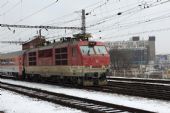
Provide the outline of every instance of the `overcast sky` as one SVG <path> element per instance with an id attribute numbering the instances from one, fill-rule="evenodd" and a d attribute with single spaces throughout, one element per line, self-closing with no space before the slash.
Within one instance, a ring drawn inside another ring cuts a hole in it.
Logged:
<path id="1" fill-rule="evenodd" d="M 104 41 L 109 41 L 128 40 L 133 36 L 139 36 L 143 39 L 147 40 L 149 36 L 156 36 L 156 53 L 159 54 L 170 53 L 170 2 L 165 2 L 166 0 L 58 0 L 58 2 L 55 0 L 0 0 L 0 24 L 13 24 L 36 25 L 43 25 L 64 26 L 81 27 L 81 9 L 85 9 L 88 14 L 86 17 L 86 22 L 87 32 L 92 33 L 95 40 Z M 16 41 L 20 40 L 22 41 L 26 41 L 30 39 L 37 34 L 37 29 L 31 29 L 9 28 L 0 28 L 0 41 Z M 81 32 L 76 30 L 42 30 L 42 34 L 49 40 L 57 39 L 64 36 L 70 36 L 73 34 Z M 20 45 L 0 44 L 0 52 L 6 52 L 13 51 L 22 49 Z M 98 38 L 101 37 L 101 39 Z"/>

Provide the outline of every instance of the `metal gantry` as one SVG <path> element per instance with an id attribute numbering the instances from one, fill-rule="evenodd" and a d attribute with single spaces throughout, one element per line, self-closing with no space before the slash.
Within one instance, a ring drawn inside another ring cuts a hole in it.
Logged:
<path id="1" fill-rule="evenodd" d="M 82 21 L 82 26 L 80 27 L 63 27 L 55 26 L 51 26 L 39 25 L 41 26 L 35 25 L 36 26 L 32 25 L 18 25 L 4 24 L 0 24 L 0 27 L 6 27 L 10 29 L 11 28 L 36 28 L 37 30 L 37 28 L 41 30 L 42 29 L 47 29 L 45 30 L 52 29 L 63 29 L 67 30 L 65 29 L 72 30 L 81 30 L 81 33 L 84 34 L 86 33 L 86 22 L 85 11 L 83 8 L 82 13 L 82 19 L 81 17 Z M 1 41 L 1 43 L 11 43 L 9 44 L 14 43 L 16 44 L 19 43 L 21 44 L 25 42 L 15 41 Z"/>

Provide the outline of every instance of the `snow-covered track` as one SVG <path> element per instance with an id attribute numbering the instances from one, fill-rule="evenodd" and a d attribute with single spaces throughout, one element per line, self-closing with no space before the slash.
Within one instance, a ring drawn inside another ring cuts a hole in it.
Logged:
<path id="1" fill-rule="evenodd" d="M 128 113 L 154 113 L 152 112 L 140 109 L 133 108 L 119 105 L 107 103 L 99 101 L 83 98 L 72 96 L 67 95 L 63 94 L 55 93 L 39 89 L 33 88 L 17 85 L 1 82 L 0 83 L 0 88 L 1 88 L 12 91 L 29 96 L 35 98 L 41 99 L 47 101 L 48 101 L 65 106 L 78 109 L 92 113 L 113 113 L 117 112 Z"/>

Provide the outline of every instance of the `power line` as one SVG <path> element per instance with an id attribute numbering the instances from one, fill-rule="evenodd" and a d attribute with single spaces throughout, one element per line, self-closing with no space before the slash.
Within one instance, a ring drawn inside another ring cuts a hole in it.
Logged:
<path id="1" fill-rule="evenodd" d="M 84 9 L 90 8 L 90 7 L 94 6 L 103 2 L 103 0 L 102 0 L 98 2 L 97 2 L 85 7 Z"/>
<path id="2" fill-rule="evenodd" d="M 3 8 L 4 7 L 9 3 L 8 0 L 5 2 L 5 3 L 0 6 L 0 8 Z"/>
<path id="3" fill-rule="evenodd" d="M 128 28 L 128 29 L 134 26 L 136 26 L 142 24 L 148 23 L 161 20 L 170 18 L 170 15 L 165 14 L 163 15 L 151 18 L 146 20 L 136 21 L 129 23 L 121 24 L 119 25 L 119 29 L 122 28 Z M 117 29 L 118 28 L 113 28 L 113 25 L 110 26 L 102 28 L 105 29 L 101 31 L 103 32 L 107 30 L 108 31 Z M 169 12 L 168 14 L 170 14 Z M 97 33 L 96 31 L 95 33 Z"/>
<path id="4" fill-rule="evenodd" d="M 82 10 L 82 27 L 65 27 L 51 26 L 44 26 L 40 25 L 42 26 L 38 26 L 24 25 L 14 25 L 4 24 L 0 24 L 1 27 L 7 27 L 10 31 L 11 29 L 11 27 L 18 28 L 31 28 L 46 29 L 48 32 L 48 29 L 64 29 L 64 30 L 68 29 L 81 30 L 83 34 L 84 32 L 85 34 L 86 29 L 85 31 L 85 25 L 84 27 L 85 23 L 85 10 Z M 15 30 L 12 31 L 15 33 Z"/>
<path id="5" fill-rule="evenodd" d="M 123 11 L 124 12 L 119 12 L 116 14 L 106 17 L 105 17 L 97 22 L 97 23 L 89 25 L 87 28 L 93 27 L 107 22 L 112 18 L 115 17 L 127 14 L 130 14 L 135 12 L 139 10 L 143 10 L 154 7 L 160 5 L 164 4 L 168 2 L 170 2 L 170 0 L 164 0 L 166 1 L 161 1 L 153 2 L 149 4 L 145 3 L 146 4 L 139 4 L 139 5 L 127 10 Z"/>
<path id="6" fill-rule="evenodd" d="M 42 11 L 50 7 L 58 2 L 58 0 L 56 0 L 56 1 L 44 7 L 33 13 L 22 18 L 18 21 L 16 23 L 22 22 L 23 21 L 29 18 Z"/>
<path id="7" fill-rule="evenodd" d="M 35 14 L 36 14 L 45 9 L 51 6 L 52 4 L 53 6 L 53 3 L 49 5 L 31 14 L 23 18 L 16 22 L 17 23 L 23 21 L 25 19 L 29 18 L 29 17 L 34 15 Z M 69 20 L 65 22 L 61 22 L 64 23 L 68 23 L 79 20 L 81 19 L 71 19 L 73 20 Z M 65 15 L 61 17 L 58 18 L 67 17 L 73 15 L 73 14 L 74 13 L 78 11 L 74 11 L 74 12 L 70 14 Z M 53 21 L 57 19 L 58 17 L 54 19 L 47 22 L 46 23 L 52 22 Z M 18 5 L 18 3 L 15 4 L 17 5 L 15 5 L 11 8 L 8 10 L 10 10 Z M 51 24 L 55 24 L 57 23 L 53 23 Z M 54 3 L 55 3 L 55 2 L 54 1 Z"/>
<path id="8" fill-rule="evenodd" d="M 117 8 L 115 8 L 111 10 L 105 11 L 106 12 L 95 13 L 95 16 L 101 14 L 101 13 L 108 14 L 109 12 L 109 14 L 121 9 L 122 9 L 133 6 L 134 4 L 136 6 L 137 3 L 136 2 L 134 3 L 128 4 L 128 5 Z M 88 16 L 92 14 L 93 13 L 89 13 L 89 15 Z M 94 15 L 93 14 L 93 16 L 94 16 Z"/>
<path id="9" fill-rule="evenodd" d="M 103 13 L 101 14 L 105 13 L 103 14 L 111 13 L 112 13 L 112 14 L 108 16 L 106 16 L 103 18 L 97 21 L 100 21 L 98 22 L 111 18 L 112 16 L 112 18 L 117 16 L 117 14 L 120 15 L 123 13 L 130 11 L 128 10 L 136 9 L 137 6 L 138 9 L 138 4 L 135 3 L 137 2 L 133 3 L 132 3 L 122 7 L 116 8 L 113 9 L 106 12 L 101 12 L 96 14 L 96 13 L 93 15 L 91 16 L 98 16 L 96 15 Z M 114 12 L 118 10 L 126 8 L 127 6 L 129 9 L 125 9 L 127 10 L 116 12 L 114 15 L 113 12 Z M 90 13 L 89 12 L 87 16 L 90 16 L 92 14 Z M 96 22 L 96 18 L 95 20 L 91 23 L 95 23 Z M 128 7 L 132 6 L 134 7 L 130 8 Z M 134 6 L 132 5 L 136 5 Z M 119 0 L 119 2 L 120 2 L 120 1 Z"/>
<path id="10" fill-rule="evenodd" d="M 127 36 L 133 35 L 131 36 L 136 35 L 149 33 L 158 32 L 169 31 L 170 29 L 170 27 L 167 28 L 163 28 L 159 29 L 148 30 L 139 32 L 129 33 L 120 35 L 110 36 L 112 37 L 102 38 L 105 39 L 117 38 Z M 106 37 L 106 36 L 105 35 L 105 37 Z"/>
<path id="11" fill-rule="evenodd" d="M 27 16 L 22 18 L 16 22 L 14 23 L 18 23 L 27 19 L 40 12 L 43 10 L 47 9 L 49 7 L 58 2 L 58 0 L 56 0 L 56 1 L 48 5 L 33 13 Z M 22 0 L 21 1 L 19 0 L 16 4 L 9 9 L 3 13 L 3 15 L 7 13 L 16 7 L 21 3 L 22 5 Z M 5 34 L 5 33 L 4 32 L 4 34 Z"/>
<path id="12" fill-rule="evenodd" d="M 72 19 L 64 22 L 69 22 L 67 23 L 71 22 L 76 21 L 76 19 Z M 53 23 L 51 24 L 55 24 L 57 23 Z M 132 14 L 135 12 L 131 13 Z M 145 6 L 147 6 L 146 4 Z M 64 23 L 63 21 L 62 23 Z M 117 12 L 117 14 L 118 14 L 118 13 Z"/>
<path id="13" fill-rule="evenodd" d="M 64 15 L 60 17 L 55 18 L 46 22 L 47 23 L 55 21 L 57 19 L 71 16 L 76 13 L 81 11 L 82 10 L 78 10 L 74 11 L 71 13 Z M 102 0 L 100 1 L 90 5 L 83 8 L 81 9 L 86 9 L 101 3 L 104 1 L 106 1 L 106 0 Z M 76 21 L 81 19 L 74 19 L 66 21 L 66 24 L 68 21 L 68 23 L 71 22 Z M 63 22 L 61 23 L 65 23 L 65 21 Z M 110 0 L 107 0 L 108 1 Z M 53 24 L 53 23 L 52 22 L 52 24 Z M 57 24 L 58 24 L 58 23 L 57 22 Z"/>
<path id="14" fill-rule="evenodd" d="M 15 8 L 20 4 L 20 0 L 10 8 L 1 14 L 0 15 L 4 15 L 8 13 Z"/>
<path id="15" fill-rule="evenodd" d="M 106 0 L 105 2 L 97 6 L 88 12 L 87 14 L 90 14 L 91 12 L 95 12 L 93 11 L 104 6 L 108 4 L 109 0 Z"/>

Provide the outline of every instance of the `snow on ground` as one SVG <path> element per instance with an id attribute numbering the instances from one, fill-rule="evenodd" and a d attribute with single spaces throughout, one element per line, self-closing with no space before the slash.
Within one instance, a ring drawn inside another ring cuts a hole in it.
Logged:
<path id="1" fill-rule="evenodd" d="M 82 113 L 82 111 L 65 107 L 44 101 L 38 100 L 39 99 L 30 98 L 26 96 L 22 96 L 13 92 L 8 91 L 0 89 L 0 111 L 4 111 L 6 113 Z"/>
<path id="2" fill-rule="evenodd" d="M 123 95 L 107 93 L 100 92 L 94 91 L 85 90 L 73 88 L 62 87 L 60 86 L 50 85 L 37 83 L 33 83 L 18 81 L 2 79 L 0 79 L 0 81 L 4 82 L 8 82 L 9 83 L 21 85 L 29 87 L 38 88 L 45 90 L 52 91 L 52 92 L 61 93 L 74 96 L 87 98 L 97 100 L 106 102 L 116 104 L 128 106 L 142 109 L 147 110 L 153 111 L 161 113 L 170 113 L 170 106 L 169 101 L 165 101 L 153 99 L 152 100 L 150 99 L 140 97 L 136 97 Z"/>

